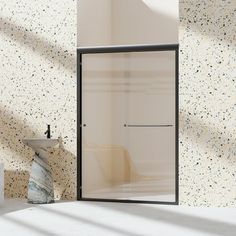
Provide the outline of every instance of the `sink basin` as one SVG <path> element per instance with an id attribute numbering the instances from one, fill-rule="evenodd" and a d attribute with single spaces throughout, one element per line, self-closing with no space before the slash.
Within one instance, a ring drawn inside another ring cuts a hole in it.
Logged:
<path id="1" fill-rule="evenodd" d="M 50 203 L 54 202 L 54 198 L 53 179 L 50 166 L 48 160 L 50 149 L 54 147 L 59 143 L 59 139 L 54 139 L 33 138 L 29 139 L 24 139 L 22 140 L 24 144 L 32 148 L 35 152 L 34 159 L 32 165 L 31 170 L 28 187 L 28 202 L 35 204 L 43 204 Z"/>
<path id="2" fill-rule="evenodd" d="M 59 140 L 57 139 L 42 139 L 44 138 L 40 139 L 35 138 L 33 139 L 23 139 L 23 143 L 28 146 L 34 149 L 41 148 L 50 148 L 55 147 L 58 143 L 59 145 Z"/>

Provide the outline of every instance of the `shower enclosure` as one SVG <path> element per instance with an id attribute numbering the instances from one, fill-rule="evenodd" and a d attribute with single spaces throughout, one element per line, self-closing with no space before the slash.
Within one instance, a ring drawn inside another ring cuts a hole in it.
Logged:
<path id="1" fill-rule="evenodd" d="M 178 204 L 178 45 L 139 45 L 137 46 L 117 46 L 78 48 L 77 53 L 78 93 L 78 163 L 77 173 L 78 179 L 78 200 L 114 201 L 123 202 Z"/>

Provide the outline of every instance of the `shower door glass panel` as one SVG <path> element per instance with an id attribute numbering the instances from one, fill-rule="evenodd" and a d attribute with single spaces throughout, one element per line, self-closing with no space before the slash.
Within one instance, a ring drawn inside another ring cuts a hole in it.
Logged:
<path id="1" fill-rule="evenodd" d="M 82 198 L 105 199 L 112 199 L 175 202 L 176 198 L 175 180 L 176 152 L 176 131 L 175 122 L 176 118 L 175 109 L 176 105 L 175 96 L 176 82 L 175 51 L 154 51 L 148 52 L 82 54 L 82 158 Z"/>

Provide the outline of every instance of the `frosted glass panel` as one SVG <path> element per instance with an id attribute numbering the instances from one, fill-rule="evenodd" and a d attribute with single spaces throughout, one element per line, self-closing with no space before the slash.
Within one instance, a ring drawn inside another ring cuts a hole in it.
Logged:
<path id="1" fill-rule="evenodd" d="M 156 51 L 151 52 L 108 53 L 88 54 L 82 55 L 82 172 L 82 198 L 116 199 L 175 202 L 175 131 L 175 87 L 175 51 Z"/>

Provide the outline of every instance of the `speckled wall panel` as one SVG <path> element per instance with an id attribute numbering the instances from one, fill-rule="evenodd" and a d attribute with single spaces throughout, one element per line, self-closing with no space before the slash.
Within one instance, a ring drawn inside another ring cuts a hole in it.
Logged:
<path id="1" fill-rule="evenodd" d="M 189 0 L 181 0 L 180 5 L 180 99 L 180 203 L 193 206 L 236 206 L 236 1 L 224 0 L 205 0 L 201 1 Z"/>
<path id="2" fill-rule="evenodd" d="M 39 1 L 13 0 L 0 0 L 1 13 L 0 20 L 0 50 L 1 54 L 0 69 L 1 73 L 0 86 L 0 162 L 5 162 L 5 189 L 7 197 L 26 197 L 31 160 L 33 152 L 22 144 L 23 137 L 31 137 L 42 136 L 48 122 L 52 125 L 52 134 L 54 138 L 62 134 L 65 148 L 55 149 L 50 158 L 55 180 L 55 194 L 57 198 L 74 198 L 76 181 L 76 143 L 76 74 L 75 70 L 76 46 L 76 3 L 72 0 L 43 0 Z M 180 203 L 188 205 L 223 206 L 236 205 L 236 127 L 236 75 L 236 40 L 235 36 L 236 28 L 236 2 L 227 0 L 205 0 L 201 1 L 189 0 L 180 0 L 180 157 Z"/>
<path id="3" fill-rule="evenodd" d="M 76 0 L 10 0 L 0 0 L 0 70 L 1 74 L 0 85 L 0 161 L 5 163 L 5 197 L 26 197 L 27 191 L 27 186 L 33 151 L 22 144 L 22 139 L 26 137 L 42 137 L 44 132 L 47 128 L 45 124 L 51 124 L 52 136 L 56 139 L 60 134 L 63 138 L 64 148 L 55 149 L 50 156 L 50 163 L 53 171 L 56 198 L 75 198 L 76 172 L 76 60 Z"/>

